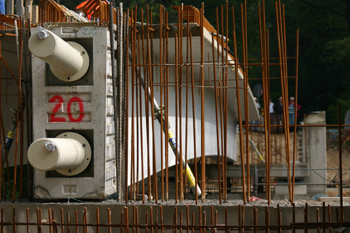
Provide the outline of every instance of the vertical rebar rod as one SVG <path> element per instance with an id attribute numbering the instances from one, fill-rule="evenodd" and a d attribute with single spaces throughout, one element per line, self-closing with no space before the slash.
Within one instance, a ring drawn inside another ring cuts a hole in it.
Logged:
<path id="1" fill-rule="evenodd" d="M 265 228 L 266 226 L 265 231 L 267 233 L 269 233 L 270 219 L 269 220 L 270 213 L 268 209 L 267 208 L 266 206 L 265 208 Z"/>
<path id="2" fill-rule="evenodd" d="M 162 35 L 163 37 L 163 26 L 164 28 L 163 21 L 163 8 L 161 4 L 159 4 L 159 46 L 160 64 L 159 68 L 160 70 L 159 74 L 160 78 L 160 105 L 162 109 L 163 101 L 163 49 L 163 43 L 162 45 L 163 40 Z M 163 139 L 164 121 L 161 121 L 160 124 L 161 128 L 160 137 L 160 144 L 161 148 L 160 152 L 161 162 L 161 191 L 162 201 L 164 202 L 165 198 L 164 193 L 164 169 L 163 145 Z M 163 110 L 161 110 L 160 115 L 161 119 L 165 118 L 164 117 L 163 114 Z M 164 145 L 167 146 L 167 144 Z"/>
<path id="3" fill-rule="evenodd" d="M 296 46 L 295 73 L 295 113 L 294 129 L 293 148 L 293 168 L 292 176 L 293 174 L 292 181 L 292 204 L 294 201 L 294 195 L 295 177 L 295 173 L 296 153 L 296 143 L 297 127 L 296 129 L 297 121 L 297 116 L 298 96 L 298 70 L 299 50 L 299 29 L 297 29 L 296 32 Z"/>
<path id="4" fill-rule="evenodd" d="M 249 107 L 248 92 L 249 88 L 248 77 L 248 46 L 247 19 L 248 18 L 247 13 L 247 0 L 245 0 L 244 3 L 244 31 L 242 31 L 245 35 L 244 34 L 245 45 L 244 49 L 245 57 L 245 77 L 244 75 L 245 86 L 244 90 L 245 90 L 244 96 L 245 100 L 245 122 L 249 122 Z M 250 194 L 250 166 L 249 145 L 249 131 L 248 124 L 246 124 L 246 131 L 248 131 L 248 133 L 246 133 L 246 140 L 247 154 L 246 159 L 247 165 L 246 163 L 247 169 L 247 199 L 249 202 Z"/>
<path id="5" fill-rule="evenodd" d="M 165 85 L 164 89 L 165 93 L 165 102 L 164 100 L 165 106 L 165 119 L 169 119 L 169 66 L 166 66 L 165 75 Z M 168 164 L 169 156 L 169 147 L 165 145 L 165 156 L 166 176 L 166 200 L 170 199 L 169 198 L 169 162 Z M 169 52 L 168 54 L 169 49 L 169 45 L 168 18 L 168 13 L 166 10 L 165 17 L 166 24 L 165 41 L 166 46 L 165 49 L 165 63 L 168 64 L 169 60 Z M 169 140 L 169 134 L 165 133 L 165 141 L 168 142 Z M 168 121 L 165 121 L 165 129 L 169 129 L 169 125 Z"/>
<path id="6" fill-rule="evenodd" d="M 142 114 L 142 96 L 141 85 L 142 85 L 139 79 L 136 79 L 136 114 L 136 125 L 137 131 L 136 129 L 137 139 L 137 156 L 135 157 L 139 158 L 139 155 L 141 155 L 141 159 L 137 159 L 137 164 L 139 164 L 139 160 L 141 160 L 141 173 L 142 179 L 141 183 L 143 184 L 142 187 L 143 189 L 144 185 L 144 179 L 143 174 L 144 176 L 143 165 L 143 144 L 142 146 L 143 141 L 143 137 L 142 122 L 143 117 Z M 141 60 L 142 56 L 141 54 L 142 50 L 141 41 L 141 37 L 142 36 L 138 35 L 138 63 L 140 67 L 142 65 Z M 137 194 L 139 194 L 138 190 L 139 188 L 139 182 L 138 184 L 139 176 L 139 166 L 137 166 L 137 172 L 136 176 L 137 186 L 136 185 L 137 190 Z M 139 67 L 138 72 L 139 78 L 141 75 L 142 69 L 140 68 Z M 142 191 L 142 198 L 144 201 L 144 191 Z M 141 18 L 143 15 L 143 9 L 141 9 Z M 138 122 L 139 120 L 139 124 L 137 124 Z"/>
<path id="7" fill-rule="evenodd" d="M 221 165 L 221 170 L 219 171 L 222 175 L 223 177 L 223 169 L 224 163 L 222 157 L 224 152 L 223 151 L 223 118 L 222 120 L 223 114 L 223 106 L 222 89 L 223 91 L 222 84 L 223 84 L 222 79 L 222 69 L 220 68 L 218 70 L 219 74 L 218 81 L 218 86 L 219 86 L 218 90 L 219 106 L 219 127 L 218 125 L 220 134 L 219 132 L 220 139 L 218 147 L 222 149 L 221 150 L 220 159 L 221 157 L 221 162 L 220 167 Z M 219 17 L 218 8 L 216 8 L 216 18 L 217 38 L 217 51 L 218 67 L 223 67 L 222 60 L 222 58 L 220 61 L 220 47 L 222 47 L 220 44 L 220 36 Z M 224 182 L 223 180 L 221 181 L 220 179 L 220 185 L 224 186 Z"/>
<path id="8" fill-rule="evenodd" d="M 134 200 L 134 173 L 135 169 L 134 165 L 135 159 L 135 106 L 135 87 L 136 73 L 137 53 L 136 49 L 137 45 L 136 28 L 137 14 L 137 6 L 135 7 L 134 16 L 134 29 L 132 37 L 133 56 L 132 61 L 132 69 L 131 90 L 131 108 L 132 106 L 131 113 L 131 155 L 130 176 L 130 200 Z M 128 192 L 126 192 L 126 195 L 128 195 Z"/>
<path id="9" fill-rule="evenodd" d="M 238 221 L 239 233 L 243 232 L 242 231 L 241 224 L 242 226 L 242 216 L 241 209 L 241 205 L 239 205 L 238 208 Z"/>
<path id="10" fill-rule="evenodd" d="M 241 164 L 242 180 L 244 181 L 245 176 L 244 157 L 243 141 L 242 122 L 242 113 L 241 104 L 240 93 L 239 74 L 238 72 L 239 70 L 237 50 L 237 44 L 236 31 L 237 33 L 235 21 L 234 7 L 232 7 L 232 17 L 233 33 L 234 53 L 235 65 L 234 67 L 235 71 L 236 91 L 237 100 L 238 114 L 239 134 L 240 149 L 241 161 L 240 159 Z M 243 182 L 243 200 L 245 205 L 246 203 L 246 194 L 244 190 L 246 189 L 245 182 Z"/>
<path id="11" fill-rule="evenodd" d="M 87 233 L 88 229 L 87 231 L 87 209 L 88 208 L 84 207 L 83 214 L 83 224 L 84 224 L 83 228 L 83 232 L 86 233 Z"/>
<path id="12" fill-rule="evenodd" d="M 16 218 L 16 214 L 14 206 L 12 209 L 12 222 L 13 226 L 12 224 L 13 233 L 16 233 L 17 231 Z"/>
<path id="13" fill-rule="evenodd" d="M 141 92 L 142 94 L 141 87 L 142 85 L 138 78 L 138 80 L 139 85 L 138 87 L 140 95 L 139 101 L 140 115 L 139 123 L 140 125 L 140 140 L 141 144 L 140 147 L 141 155 L 140 153 L 141 159 L 141 163 L 142 189 L 142 202 L 145 203 L 145 189 L 144 170 L 144 163 L 143 144 L 143 118 L 142 103 L 142 99 Z M 142 67 L 145 67 L 144 61 L 145 63 L 144 54 L 145 54 L 144 47 L 144 26 L 141 27 L 142 33 L 142 46 L 140 45 L 142 49 L 142 58 L 143 56 L 142 63 Z M 141 24 L 144 25 L 144 20 L 143 9 L 141 9 Z M 139 71 L 141 76 L 142 69 L 140 67 Z M 140 64 L 141 66 L 141 61 Z"/>
<path id="14" fill-rule="evenodd" d="M 79 224 L 78 217 L 78 212 L 79 211 L 75 210 L 75 220 L 76 228 L 76 232 L 79 232 L 79 227 L 78 222 Z"/>
<path id="15" fill-rule="evenodd" d="M 96 207 L 96 222 L 97 226 L 96 229 L 96 233 L 100 233 L 100 228 L 99 223 L 100 225 L 99 209 L 100 208 Z"/>
<path id="16" fill-rule="evenodd" d="M 175 94 L 175 137 L 178 139 L 179 134 L 178 133 L 179 128 L 178 117 L 178 71 L 178 56 L 179 52 L 178 43 L 178 35 L 176 32 L 175 37 L 175 67 L 174 74 Z M 175 165 L 175 203 L 177 203 L 178 199 L 178 193 L 179 187 L 178 188 L 179 171 L 179 167 L 177 162 Z M 175 153 L 176 161 L 178 161 L 178 158 L 179 154 L 177 153 Z M 179 15 L 179 10 L 178 13 Z"/>
<path id="17" fill-rule="evenodd" d="M 152 120 L 152 125 L 151 123 L 152 131 L 152 142 L 153 168 L 153 190 L 155 195 L 154 195 L 156 203 L 158 203 L 158 192 L 157 181 L 156 162 L 156 154 L 155 137 L 155 133 L 154 120 Z M 153 79 L 152 66 L 151 53 L 148 53 L 149 74 L 149 79 L 151 90 L 151 99 L 154 100 L 154 90 Z M 155 119 L 155 113 L 154 108 L 155 110 L 154 101 L 151 101 L 151 113 L 152 119 Z M 149 40 L 149 38 L 146 39 Z M 151 42 L 153 39 L 152 37 L 152 39 Z"/>
<path id="18" fill-rule="evenodd" d="M 325 202 L 323 202 L 322 205 L 322 212 L 323 218 L 322 216 L 323 228 L 323 233 L 325 233 L 325 229 L 326 217 L 325 212 L 326 214 L 325 210 L 326 212 L 325 206 Z"/>
<path id="19" fill-rule="evenodd" d="M 219 201 L 220 205 L 222 203 L 221 194 L 221 175 L 220 156 L 220 149 L 219 144 L 220 146 L 219 130 L 218 125 L 219 127 L 218 110 L 218 89 L 217 85 L 216 66 L 215 51 L 214 40 L 214 36 L 212 33 L 212 48 L 213 62 L 214 82 L 215 100 L 215 104 L 216 124 L 216 130 L 217 136 L 216 134 L 217 142 L 217 149 L 218 169 L 218 177 L 219 187 L 218 185 L 219 191 Z"/>
<path id="20" fill-rule="evenodd" d="M 197 156 L 196 147 L 197 149 L 196 142 L 196 127 L 195 120 L 196 122 L 195 111 L 195 95 L 194 90 L 195 92 L 194 75 L 194 68 L 193 59 L 192 40 L 192 33 L 190 33 L 190 48 L 191 72 L 191 78 L 192 96 L 192 105 L 193 123 L 193 137 L 194 149 L 195 167 L 195 183 L 197 187 L 198 178 L 197 180 Z M 196 204 L 198 204 L 198 192 L 196 188 L 195 194 Z"/>
<path id="21" fill-rule="evenodd" d="M 189 10 L 187 8 L 187 24 L 186 31 L 187 29 L 186 36 L 186 78 L 186 101 L 185 106 L 186 110 L 185 123 L 185 164 L 186 168 L 188 166 L 187 162 L 188 156 L 188 116 L 189 92 L 189 50 Z M 185 200 L 186 198 L 186 191 L 185 193 Z"/>
<path id="22" fill-rule="evenodd" d="M 63 208 L 60 208 L 60 212 L 61 224 L 61 232 L 64 233 L 65 233 L 64 223 L 64 219 Z"/>
<path id="23" fill-rule="evenodd" d="M 179 137 L 180 145 L 182 145 L 183 145 L 182 134 L 182 81 L 183 53 L 182 55 L 183 48 L 183 2 L 178 12 L 180 13 L 179 16 L 180 16 L 178 20 L 178 42 L 179 40 L 178 47 L 179 54 L 178 61 L 179 66 L 178 69 L 178 77 L 179 89 L 178 87 L 179 93 L 179 123 Z M 184 200 L 183 180 L 184 172 L 182 172 L 183 168 L 183 163 L 184 163 L 183 159 L 179 159 L 180 175 L 180 184 L 179 182 L 180 188 L 180 201 Z M 183 150 L 182 146 L 180 148 L 180 158 L 183 158 L 183 153 L 182 155 Z"/>
<path id="24" fill-rule="evenodd" d="M 143 153 L 139 147 L 143 148 L 140 144 L 142 135 L 139 133 L 143 130 L 139 127 L 142 125 L 138 123 L 138 120 L 142 121 L 142 116 L 140 111 L 139 102 L 142 98 L 141 97 L 141 92 L 140 88 L 141 84 L 139 79 L 136 79 L 135 82 L 136 98 L 135 102 L 137 103 L 135 104 L 136 110 L 136 149 L 137 147 L 136 156 L 137 160 L 136 177 L 136 194 L 139 194 L 139 181 L 138 183 L 139 177 L 139 160 L 141 160 L 141 164 L 143 162 L 143 158 L 139 159 L 139 155 Z M 138 65 L 141 66 L 141 56 L 142 58 L 141 51 L 141 37 L 139 34 L 137 40 L 137 45 L 138 49 L 137 51 Z M 141 76 L 141 68 L 137 69 L 138 75 L 139 76 Z M 141 170 L 143 170 L 143 167 L 141 167 Z M 142 13 L 142 8 L 141 10 L 141 15 Z"/>
<path id="25" fill-rule="evenodd" d="M 70 233 L 70 225 L 71 227 L 70 222 L 70 212 L 68 212 L 67 215 L 67 233 Z"/>
<path id="26" fill-rule="evenodd" d="M 328 215 L 329 223 L 333 222 L 332 221 L 331 214 L 331 207 L 332 206 L 328 205 Z M 329 227 L 329 232 L 332 233 L 332 227 Z"/>
<path id="27" fill-rule="evenodd" d="M 338 106 L 338 137 L 339 163 L 339 187 L 340 205 L 340 226 L 343 227 L 343 180 L 342 175 L 343 177 L 342 162 L 342 152 L 341 133 L 342 130 L 341 125 L 341 104 L 339 101 Z"/>
<path id="28" fill-rule="evenodd" d="M 136 233 L 137 233 L 141 232 L 139 230 L 139 213 L 137 205 L 135 208 L 136 215 L 135 213 L 137 228 L 136 229 Z"/>
<path id="29" fill-rule="evenodd" d="M 319 215 L 319 208 L 316 208 L 316 223 L 319 223 L 320 220 Z M 317 233 L 320 233 L 320 229 L 321 228 L 317 227 Z"/>
<path id="30" fill-rule="evenodd" d="M 49 228 L 49 232 L 52 233 L 53 231 L 53 226 L 50 224 L 52 224 L 51 209 L 52 208 L 48 208 L 48 218 Z"/>
<path id="31" fill-rule="evenodd" d="M 201 5 L 200 20 L 200 44 L 201 50 L 200 48 L 201 56 L 201 66 L 200 70 L 201 78 L 201 180 L 202 192 L 201 199 L 203 202 L 206 198 L 206 185 L 205 178 L 206 174 L 205 167 L 205 107 L 204 100 L 205 102 L 204 89 L 204 3 L 203 1 Z"/>
<path id="32" fill-rule="evenodd" d="M 293 201 L 292 205 L 293 207 L 292 218 L 292 223 L 295 224 L 295 203 Z M 293 228 L 292 231 L 292 233 L 295 233 L 295 228 Z"/>
<path id="33" fill-rule="evenodd" d="M 152 151 L 153 173 L 153 187 L 154 197 L 156 201 L 157 204 L 158 202 L 158 189 L 157 182 L 156 161 L 156 157 L 155 134 L 155 128 L 154 124 L 155 114 L 155 109 L 159 110 L 158 104 L 155 99 L 154 97 L 153 68 L 153 53 L 154 49 L 153 44 L 153 14 L 154 13 L 150 12 L 150 28 L 152 29 L 148 35 L 147 40 L 149 41 L 150 51 L 148 54 L 149 74 L 149 78 L 151 94 L 150 98 L 151 108 L 152 113 L 151 111 L 152 120 L 151 124 L 152 130 Z"/>
<path id="34" fill-rule="evenodd" d="M 289 94 L 288 85 L 287 62 L 286 38 L 285 24 L 284 5 L 283 3 L 282 5 L 280 0 L 279 0 L 279 7 L 280 23 L 281 27 L 282 43 L 282 54 L 283 60 L 282 60 L 284 64 L 283 66 L 284 70 L 284 78 L 286 81 L 284 82 L 285 86 L 286 99 L 288 99 L 288 92 Z M 287 134 L 287 144 L 286 148 L 288 148 L 286 156 L 287 158 L 287 170 L 289 193 L 289 199 L 292 203 L 292 193 L 293 187 L 291 181 L 291 175 L 290 154 L 290 131 L 288 130 L 286 136 Z M 296 112 L 295 110 L 294 117 L 295 119 L 296 117 Z M 295 105 L 295 109 L 296 111 L 296 107 Z M 288 122 L 288 126 L 289 124 L 289 120 Z M 288 129 L 290 128 L 289 126 Z"/>
<path id="35" fill-rule="evenodd" d="M 177 233 L 177 226 L 176 228 L 177 224 L 177 207 L 174 208 L 173 221 L 174 229 L 174 233 Z"/>
<path id="36" fill-rule="evenodd" d="M 243 205 L 242 208 L 242 226 L 245 226 L 245 205 Z M 244 227 L 242 231 L 244 233 Z"/>
<path id="37" fill-rule="evenodd" d="M 21 35 L 20 44 L 20 48 L 19 55 L 20 53 L 18 64 L 19 74 L 18 89 L 17 110 L 16 119 L 16 126 L 15 128 L 17 129 L 15 133 L 15 141 L 14 166 L 13 184 L 12 189 L 13 187 L 12 194 L 12 201 L 14 204 L 15 200 L 16 192 L 17 172 L 17 157 L 18 151 L 19 131 L 18 127 L 19 123 L 19 114 L 21 113 L 20 109 L 22 108 L 21 105 L 23 105 L 22 100 L 22 70 L 23 52 L 22 54 L 23 48 L 23 42 L 22 37 L 25 35 Z M 21 25 L 22 28 L 25 25 Z M 10 184 L 10 179 L 9 182 Z"/>
<path id="38" fill-rule="evenodd" d="M 218 218 L 218 212 L 216 209 L 215 213 L 214 222 L 214 226 L 217 226 Z M 214 228 L 214 233 L 217 233 L 217 228 Z"/>
<path id="39" fill-rule="evenodd" d="M 2 200 L 2 193 L 3 191 L 3 195 L 6 196 L 5 191 L 5 190 L 4 169 L 3 171 L 4 166 L 2 156 L 3 158 L 2 151 L 1 149 L 0 151 L 0 179 L 1 177 L 0 184 L 0 203 Z M 2 74 L 1 63 L 0 64 L 0 123 L 1 121 L 0 126 L 1 127 L 0 131 L 3 132 L 3 128 L 2 109 Z M 2 60 L 2 53 L 1 40 L 0 43 L 0 57 Z M 0 140 L 0 147 L 2 148 L 4 145 L 6 148 L 5 144 L 2 144 L 1 141 L 3 140 Z M 2 224 L 1 227 L 3 226 Z M 4 188 L 2 188 L 3 186 Z M 0 61 L 1 62 L 1 59 Z"/>
<path id="40" fill-rule="evenodd" d="M 192 233 L 196 232 L 195 231 L 195 227 L 194 229 L 195 223 L 195 214 L 193 211 L 192 216 L 192 226 L 193 224 Z"/>
<path id="41" fill-rule="evenodd" d="M 224 114 L 225 120 L 225 137 L 224 148 L 225 152 L 224 155 L 224 177 L 223 175 L 224 183 L 224 196 L 224 200 L 227 200 L 227 152 L 228 148 L 227 142 L 228 134 L 227 130 L 228 124 L 228 53 L 229 48 L 228 45 L 228 22 L 229 18 L 228 9 L 228 1 L 226 1 L 226 15 L 225 13 L 226 19 L 226 34 L 225 49 L 225 90 L 225 107 L 224 105 L 225 111 L 225 116 Z"/>
<path id="42" fill-rule="evenodd" d="M 282 231 L 281 224 L 282 226 L 282 215 L 280 211 L 280 207 L 278 203 L 277 208 L 277 217 L 278 231 L 279 232 L 281 233 Z"/>
<path id="43" fill-rule="evenodd" d="M 152 184 L 150 172 L 151 168 L 150 167 L 151 163 L 150 158 L 150 148 L 149 129 L 149 104 L 148 102 L 150 97 L 149 96 L 146 90 L 146 87 L 148 91 L 148 81 L 149 79 L 147 69 L 145 66 L 144 70 L 146 75 L 145 76 L 144 84 L 145 86 L 145 92 L 144 90 L 145 96 L 145 110 L 146 122 L 147 150 L 147 158 L 148 170 L 147 168 L 148 174 L 148 201 L 152 200 L 151 199 L 151 182 Z M 149 38 L 149 21 L 150 23 L 149 14 L 149 5 L 147 5 L 146 10 L 146 23 L 147 27 L 146 34 L 146 39 Z M 146 48 L 147 52 L 146 53 L 146 57 L 144 56 L 144 64 L 146 64 L 146 58 L 147 56 L 148 58 L 149 49 L 149 45 L 147 40 L 146 42 Z M 136 24 L 136 19 L 135 21 L 135 26 Z"/>
<path id="44" fill-rule="evenodd" d="M 253 213 L 254 227 L 254 233 L 257 233 L 258 217 L 258 210 L 255 206 L 253 209 Z"/>
<path id="45" fill-rule="evenodd" d="M 183 224 L 183 210 L 180 210 L 180 223 L 179 221 L 180 226 L 184 225 Z M 180 229 L 180 233 L 182 233 L 182 228 L 181 226 Z"/>
<path id="46" fill-rule="evenodd" d="M 36 212 L 37 228 L 37 232 L 40 232 L 40 222 L 41 222 L 39 214 L 39 209 L 37 206 Z M 1 209 L 1 221 L 3 224 L 3 209 Z M 3 233 L 3 225 L 1 225 L 1 233 Z"/>
<path id="47" fill-rule="evenodd" d="M 221 201 L 221 188 L 223 185 L 223 180 L 221 179 L 223 162 L 221 158 L 220 150 L 221 142 L 220 144 L 220 139 L 222 131 L 222 126 L 221 115 L 222 117 L 221 111 L 222 107 L 221 90 L 222 92 L 221 83 L 221 70 L 222 69 L 218 68 L 218 79 L 217 88 L 217 93 L 215 97 L 219 99 L 217 114 L 217 118 L 218 118 L 216 127 L 217 129 L 217 139 L 218 155 L 218 159 L 219 187 L 219 198 Z M 219 24 L 219 16 L 218 9 L 216 6 L 216 20 L 217 36 L 216 40 L 217 44 L 217 57 L 218 67 L 220 67 L 220 50 L 219 35 L 220 31 Z M 215 75 L 216 71 L 214 74 L 214 78 L 215 80 Z M 215 59 L 213 63 L 216 63 Z"/>
<path id="48" fill-rule="evenodd" d="M 30 229 L 29 224 L 29 208 L 26 208 L 26 217 L 27 229 L 27 233 L 29 233 L 30 232 L 29 227 Z M 62 233 L 64 233 L 64 227 L 62 230 Z M 2 233 L 2 231 L 0 232 Z"/>
<path id="49" fill-rule="evenodd" d="M 308 205 L 309 204 L 305 203 L 304 212 L 304 223 L 307 223 L 308 221 Z M 308 231 L 307 227 L 304 228 L 304 233 L 307 233 Z"/>
<path id="50" fill-rule="evenodd" d="M 265 188 L 267 193 L 268 193 L 268 205 L 272 204 L 271 203 L 271 165 L 272 161 L 271 144 L 269 140 L 269 151 L 270 153 L 266 155 L 267 171 L 266 169 L 267 175 L 267 184 Z M 267 75 L 268 80 L 270 76 L 269 73 L 269 29 L 266 28 L 266 58 L 265 63 L 266 61 Z M 265 1 L 263 0 L 263 21 L 265 24 Z"/>
<path id="51" fill-rule="evenodd" d="M 200 227 L 200 228 L 199 232 L 202 233 L 203 233 L 203 228 L 200 226 L 202 226 L 202 206 L 199 206 L 198 211 L 199 224 L 198 224 Z"/>
<path id="52" fill-rule="evenodd" d="M 125 233 L 128 233 L 129 231 L 129 220 L 128 207 L 124 207 L 124 222 L 125 226 L 124 230 L 125 228 Z"/>
<path id="53" fill-rule="evenodd" d="M 145 225 L 146 225 L 145 229 L 145 233 L 148 233 L 148 227 L 147 227 L 149 224 L 148 211 L 146 211 L 145 216 Z"/>
<path id="54" fill-rule="evenodd" d="M 22 26 L 23 24 L 22 33 L 22 43 L 24 43 L 24 45 L 22 49 L 22 64 L 20 68 L 20 69 L 24 69 L 22 71 L 22 76 L 20 77 L 20 81 L 19 83 L 21 87 L 21 93 L 19 97 L 20 99 L 19 114 L 21 115 L 18 117 L 20 121 L 19 125 L 20 141 L 20 175 L 19 194 L 20 200 L 22 203 L 23 185 L 23 160 L 24 134 L 23 127 L 24 123 L 23 118 L 24 120 L 23 107 L 23 102 L 25 98 L 23 91 L 25 84 L 22 90 L 22 79 L 26 80 L 28 78 L 27 75 L 26 69 L 27 63 L 26 48 L 27 40 L 27 36 L 25 22 L 25 15 L 23 15 L 22 20 Z"/>
<path id="55" fill-rule="evenodd" d="M 289 120 L 287 104 L 287 100 L 288 96 L 285 83 L 286 82 L 284 72 L 285 71 L 284 66 L 285 66 L 283 56 L 284 56 L 283 51 L 283 45 L 281 25 L 281 21 L 279 12 L 279 8 L 277 2 L 275 2 L 276 19 L 277 25 L 278 47 L 279 54 L 280 72 L 282 95 L 283 108 L 284 126 L 284 130 L 286 150 L 286 159 L 287 169 L 288 183 L 289 197 L 291 197 L 291 192 L 290 181 L 289 176 L 290 178 L 290 170 L 289 151 Z"/>
<path id="56" fill-rule="evenodd" d="M 265 162 L 266 176 L 267 178 L 268 170 L 268 162 L 266 162 L 268 154 L 269 154 L 269 139 L 270 141 L 269 134 L 270 130 L 269 125 L 268 123 L 270 114 L 269 111 L 269 91 L 267 85 L 267 81 L 268 79 L 266 75 L 265 58 L 265 45 L 264 41 L 265 37 L 265 29 L 263 26 L 263 22 L 261 12 L 261 7 L 259 2 L 258 7 L 259 28 L 260 48 L 261 69 L 262 77 L 263 90 L 264 96 L 263 94 L 264 112 L 264 120 L 265 150 L 265 157 L 266 155 Z M 268 197 L 269 193 L 267 191 L 266 193 L 266 199 L 268 199 Z M 263 7 L 264 9 L 264 4 Z"/>
<path id="57" fill-rule="evenodd" d="M 128 158 L 127 153 L 129 146 L 129 140 L 127 139 L 129 134 L 128 131 L 128 127 L 129 123 L 128 119 L 129 113 L 129 59 L 126 58 L 125 61 L 126 78 L 125 89 L 125 95 L 126 99 L 125 108 L 125 125 L 126 125 L 124 129 L 125 135 L 125 162 L 124 167 L 125 165 L 125 179 L 124 190 L 125 202 L 129 201 L 128 200 Z M 128 51 L 129 49 L 129 37 L 130 39 L 129 33 L 126 33 L 126 47 Z M 122 199 L 122 195 L 120 192 L 118 196 L 119 201 L 123 200 Z M 129 9 L 126 14 L 129 15 Z M 127 22 L 130 21 L 128 17 Z M 131 19 L 133 18 L 131 15 Z M 133 25 L 131 25 L 132 29 Z M 129 25 L 129 23 L 126 24 Z M 132 16 L 132 11 L 131 14 Z M 143 189 L 144 191 L 144 186 Z"/>
<path id="58" fill-rule="evenodd" d="M 244 87 L 244 93 L 245 113 L 245 132 L 246 136 L 245 140 L 246 146 L 245 144 L 246 152 L 246 163 L 247 175 L 246 177 L 242 177 L 244 183 L 243 187 L 247 187 L 243 191 L 243 200 L 245 204 L 247 200 L 246 194 L 247 196 L 248 194 L 248 201 L 250 195 L 247 190 L 250 190 L 248 189 L 250 188 L 245 186 L 246 181 L 247 179 L 247 185 L 248 187 L 250 183 L 248 182 L 250 173 L 250 169 L 248 165 L 249 155 L 249 123 L 248 113 L 247 113 L 249 108 L 248 104 L 247 91 L 247 78 L 248 80 L 247 73 L 247 65 L 246 61 L 247 61 L 246 55 L 247 57 L 246 51 L 245 26 L 245 18 L 243 4 L 241 4 L 241 17 L 242 37 L 242 41 L 243 67 Z"/>
<path id="59" fill-rule="evenodd" d="M 164 233 L 164 226 L 163 228 L 164 222 L 163 207 L 161 206 L 159 207 L 160 215 L 160 221 L 161 229 L 161 233 Z"/>

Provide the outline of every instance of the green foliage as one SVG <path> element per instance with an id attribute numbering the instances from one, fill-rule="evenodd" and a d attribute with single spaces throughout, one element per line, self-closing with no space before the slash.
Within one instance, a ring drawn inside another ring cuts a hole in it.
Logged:
<path id="1" fill-rule="evenodd" d="M 338 124 L 338 104 L 339 102 L 341 106 L 341 123 L 344 124 L 344 118 L 347 111 L 348 110 L 350 109 L 350 100 L 346 100 L 338 99 L 337 100 L 338 103 L 334 104 L 330 105 L 328 109 L 327 110 L 327 119 L 329 119 L 332 123 L 337 124 Z"/>

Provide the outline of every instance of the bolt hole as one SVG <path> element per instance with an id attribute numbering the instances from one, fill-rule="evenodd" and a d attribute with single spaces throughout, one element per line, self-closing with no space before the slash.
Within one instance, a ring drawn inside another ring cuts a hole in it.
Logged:
<path id="1" fill-rule="evenodd" d="M 66 79 L 70 80 L 72 78 L 69 77 Z"/>
<path id="2" fill-rule="evenodd" d="M 71 172 L 71 169 L 69 169 L 68 172 Z"/>
<path id="3" fill-rule="evenodd" d="M 89 158 L 86 159 L 89 160 Z"/>
<path id="4" fill-rule="evenodd" d="M 87 145 L 85 144 L 81 145 L 84 147 Z"/>

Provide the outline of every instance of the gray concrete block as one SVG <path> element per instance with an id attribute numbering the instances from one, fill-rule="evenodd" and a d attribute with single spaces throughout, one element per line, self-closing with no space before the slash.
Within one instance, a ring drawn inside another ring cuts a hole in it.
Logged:
<path id="1" fill-rule="evenodd" d="M 295 185 L 294 190 L 294 194 L 297 195 L 306 195 L 307 193 L 307 185 Z M 278 195 L 285 195 L 289 193 L 287 184 L 282 186 L 275 186 L 275 194 Z"/>

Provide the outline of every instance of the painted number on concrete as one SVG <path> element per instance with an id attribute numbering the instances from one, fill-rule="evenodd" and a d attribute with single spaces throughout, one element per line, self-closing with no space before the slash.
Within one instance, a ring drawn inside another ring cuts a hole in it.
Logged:
<path id="1" fill-rule="evenodd" d="M 85 27 L 81 30 L 83 30 L 83 35 L 88 36 L 95 36 L 97 33 L 97 29 L 95 28 L 87 28 Z"/>
<path id="2" fill-rule="evenodd" d="M 83 101 L 78 97 L 72 97 L 69 101 L 67 107 L 67 113 L 69 120 L 69 122 L 81 122 L 84 117 L 84 108 Z M 64 101 L 62 97 L 63 96 L 53 96 L 49 101 L 49 103 L 53 103 L 57 102 L 49 119 L 49 122 L 66 122 L 66 119 L 63 117 L 57 117 L 56 115 L 59 109 L 61 108 L 62 104 Z M 79 106 L 79 116 L 76 118 L 73 117 L 71 107 L 72 109 L 72 103 L 75 103 L 73 102 L 77 102 Z"/>

